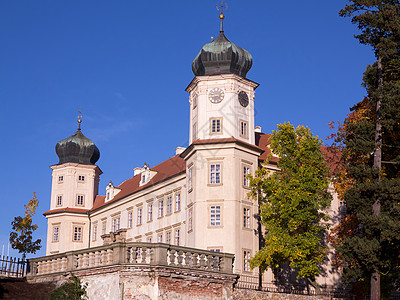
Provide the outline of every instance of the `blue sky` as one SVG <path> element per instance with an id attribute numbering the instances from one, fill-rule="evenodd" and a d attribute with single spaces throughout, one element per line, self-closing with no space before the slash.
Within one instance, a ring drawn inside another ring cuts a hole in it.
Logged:
<path id="1" fill-rule="evenodd" d="M 73 1 L 0 1 L 0 88 L 2 141 L 0 149 L 0 180 L 3 189 L 0 195 L 0 247 L 4 244 L 6 249 L 12 218 L 25 212 L 23 206 L 30 199 L 33 191 L 37 192 L 40 203 L 34 220 L 39 226 L 35 238 L 41 238 L 43 247 L 37 255 L 44 255 L 47 225 L 43 212 L 49 209 L 51 185 L 51 170 L 49 166 L 58 163 L 54 144 L 76 132 L 78 109 L 83 111 L 83 133 L 95 142 L 102 154 L 98 164 L 104 173 L 101 177 L 100 190 L 102 195 L 109 180 L 119 184 L 133 175 L 133 168 L 148 163 L 153 166 L 174 155 L 176 146 L 188 146 L 189 114 L 188 94 L 184 90 L 193 78 L 190 64 L 203 45 L 219 34 L 218 11 L 214 0 L 190 1 L 103 1 L 99 0 Z M 234 43 L 248 50 L 253 55 L 253 66 L 247 77 L 261 84 L 256 91 L 256 124 L 262 126 L 264 133 L 276 129 L 276 124 L 288 121 L 296 125 L 304 124 L 323 139 L 330 134 L 327 123 L 331 121 L 343 120 L 352 105 L 364 97 L 365 92 L 361 85 L 362 75 L 367 65 L 374 62 L 373 52 L 366 46 L 360 45 L 353 36 L 357 31 L 348 19 L 338 17 L 338 11 L 348 2 L 344 0 L 326 1 L 317 0 L 297 1 L 230 0 L 224 25 L 226 36 Z"/>

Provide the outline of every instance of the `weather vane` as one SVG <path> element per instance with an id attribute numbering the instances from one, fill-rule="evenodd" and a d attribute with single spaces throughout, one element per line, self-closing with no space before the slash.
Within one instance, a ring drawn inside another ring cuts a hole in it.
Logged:
<path id="1" fill-rule="evenodd" d="M 79 111 L 78 120 L 78 130 L 81 130 L 81 128 L 80 128 L 82 120 L 81 109 L 79 109 L 78 113 Z"/>
<path id="2" fill-rule="evenodd" d="M 221 21 L 220 32 L 223 32 L 223 21 L 225 17 L 224 14 L 224 10 L 227 10 L 228 9 L 228 5 L 223 0 L 218 4 L 217 5 L 217 10 L 221 12 L 219 16 L 219 17 Z"/>

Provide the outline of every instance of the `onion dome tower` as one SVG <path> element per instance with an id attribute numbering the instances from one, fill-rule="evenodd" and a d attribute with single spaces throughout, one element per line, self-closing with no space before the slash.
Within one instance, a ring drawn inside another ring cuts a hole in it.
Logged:
<path id="1" fill-rule="evenodd" d="M 59 158 L 59 164 L 63 164 L 68 162 L 75 163 L 93 165 L 97 162 L 100 157 L 100 152 L 96 145 L 93 142 L 93 141 L 84 136 L 82 132 L 80 127 L 81 123 L 81 117 L 78 120 L 78 129 L 75 134 L 67 138 L 60 141 L 56 144 L 56 152 Z"/>
<path id="2" fill-rule="evenodd" d="M 93 206 L 94 199 L 98 194 L 99 183 L 102 172 L 96 164 L 100 156 L 100 151 L 92 141 L 83 135 L 81 128 L 82 117 L 79 111 L 78 124 L 78 130 L 71 136 L 62 140 L 56 144 L 56 152 L 59 158 L 58 164 L 52 165 L 52 186 L 50 206 L 50 210 L 44 213 L 48 221 L 48 235 L 46 253 L 48 255 L 89 247 L 89 225 L 88 212 Z"/>
<path id="3" fill-rule="evenodd" d="M 222 11 L 219 17 L 221 21 L 221 27 L 220 32 L 217 38 L 211 42 L 204 45 L 192 63 L 192 70 L 195 76 L 202 76 L 226 74 L 235 74 L 245 78 L 252 65 L 252 56 L 248 51 L 234 44 L 224 35 L 223 24 L 224 15 Z"/>

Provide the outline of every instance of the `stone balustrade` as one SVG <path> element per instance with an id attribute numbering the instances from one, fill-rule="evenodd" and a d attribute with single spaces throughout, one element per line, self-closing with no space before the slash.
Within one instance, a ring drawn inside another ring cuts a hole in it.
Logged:
<path id="1" fill-rule="evenodd" d="M 32 259 L 29 260 L 30 270 L 28 275 L 33 277 L 37 276 L 61 273 L 67 273 L 79 270 L 86 270 L 114 266 L 152 266 L 176 268 L 192 270 L 200 270 L 228 274 L 233 274 L 233 263 L 234 255 L 230 254 L 171 245 L 160 243 L 153 243 L 118 242 L 97 247 L 73 251 Z"/>

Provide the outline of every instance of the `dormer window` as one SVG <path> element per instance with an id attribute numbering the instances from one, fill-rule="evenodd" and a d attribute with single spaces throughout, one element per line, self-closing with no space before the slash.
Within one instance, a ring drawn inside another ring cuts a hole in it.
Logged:
<path id="1" fill-rule="evenodd" d="M 134 176 L 140 176 L 139 185 L 140 186 L 142 186 L 148 183 L 157 173 L 149 168 L 149 166 L 146 162 L 142 168 L 140 168 L 138 167 L 134 169 Z"/>
<path id="2" fill-rule="evenodd" d="M 110 181 L 106 188 L 106 195 L 105 200 L 106 202 L 114 198 L 121 190 L 121 189 L 114 187 L 114 186 L 111 180 Z"/>

